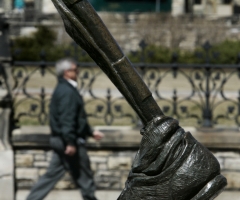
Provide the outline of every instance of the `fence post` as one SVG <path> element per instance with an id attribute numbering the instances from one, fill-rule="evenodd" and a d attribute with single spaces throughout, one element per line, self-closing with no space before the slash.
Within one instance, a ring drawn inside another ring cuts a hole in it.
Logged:
<path id="1" fill-rule="evenodd" d="M 203 107 L 203 111 L 202 115 L 203 119 L 202 126 L 205 127 L 212 127 L 212 109 L 210 103 L 211 90 L 210 87 L 211 70 L 210 65 L 211 59 L 210 52 L 211 54 L 210 50 L 212 47 L 208 41 L 202 46 L 205 53 L 205 65 L 206 65 L 204 69 L 205 71 L 206 82 L 205 95 L 205 104 Z"/>
<path id="2" fill-rule="evenodd" d="M 205 100 L 205 105 L 203 111 L 203 122 L 202 126 L 205 127 L 212 127 L 212 111 L 210 107 L 210 87 L 209 83 L 211 75 L 211 72 L 210 67 L 206 67 L 205 72 L 206 79 L 206 83 Z"/>

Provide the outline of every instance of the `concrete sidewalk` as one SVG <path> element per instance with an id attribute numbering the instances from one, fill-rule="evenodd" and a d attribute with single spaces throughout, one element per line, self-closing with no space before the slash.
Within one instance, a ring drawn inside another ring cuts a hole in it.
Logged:
<path id="1" fill-rule="evenodd" d="M 82 200 L 81 196 L 78 190 L 54 190 L 43 200 Z M 102 190 L 98 190 L 96 193 L 97 198 L 100 200 L 116 200 L 120 194 L 121 191 L 114 191 Z M 218 196 L 215 200 L 240 200 L 240 191 L 224 191 L 223 193 Z M 16 200 L 25 200 L 27 195 L 29 191 L 27 190 L 21 190 L 17 192 L 17 196 Z"/>

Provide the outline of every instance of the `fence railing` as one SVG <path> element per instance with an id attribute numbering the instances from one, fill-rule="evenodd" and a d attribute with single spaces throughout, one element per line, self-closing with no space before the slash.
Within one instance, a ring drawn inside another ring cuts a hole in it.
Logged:
<path id="1" fill-rule="evenodd" d="M 216 125 L 223 125 L 240 126 L 240 65 L 214 65 L 210 64 L 207 58 L 205 64 L 178 64 L 176 58 L 172 64 L 154 64 L 146 63 L 141 59 L 142 62 L 133 64 L 149 88 L 160 107 L 166 115 L 179 119 L 182 125 L 200 126 L 209 127 Z M 48 107 L 51 99 L 51 95 L 57 82 L 57 79 L 54 70 L 54 62 L 46 62 L 43 58 L 40 62 L 13 61 L 11 69 L 11 73 L 12 85 L 11 90 L 12 94 L 12 107 L 14 111 L 13 119 L 14 117 L 15 126 L 27 124 L 36 125 L 44 125 L 48 124 Z M 115 87 L 97 66 L 95 63 L 79 63 L 80 68 L 79 79 L 79 92 L 83 95 L 85 102 L 85 107 L 91 124 L 98 125 L 137 125 L 141 124 L 135 113 Z M 4 73 L 1 73 L 3 80 L 4 80 Z M 3 86 L 5 81 L 2 81 Z"/>

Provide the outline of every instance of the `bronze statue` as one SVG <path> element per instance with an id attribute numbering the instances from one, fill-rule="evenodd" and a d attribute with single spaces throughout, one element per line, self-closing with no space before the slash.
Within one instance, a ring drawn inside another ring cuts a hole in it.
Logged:
<path id="1" fill-rule="evenodd" d="M 52 0 L 64 22 L 66 31 L 82 48 L 86 50 L 93 59 L 120 91 L 139 116 L 144 126 L 141 132 L 143 136 L 138 153 L 137 154 L 124 189 L 117 200 L 159 200 L 157 199 L 166 200 L 205 200 L 212 199 L 218 195 L 223 189 L 227 183 L 226 179 L 220 173 L 220 167 L 218 162 L 211 152 L 194 139 L 191 133 L 184 131 L 179 125 L 177 120 L 165 116 L 153 98 L 151 93 L 130 62 L 124 54 L 104 24 L 91 5 L 87 0 Z"/>

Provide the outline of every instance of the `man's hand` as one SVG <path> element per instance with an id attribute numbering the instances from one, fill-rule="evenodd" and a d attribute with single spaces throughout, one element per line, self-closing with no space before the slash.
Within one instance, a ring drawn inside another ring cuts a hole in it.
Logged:
<path id="1" fill-rule="evenodd" d="M 71 156 L 73 156 L 76 152 L 76 147 L 71 145 L 67 145 L 65 150 L 65 154 Z"/>
<path id="2" fill-rule="evenodd" d="M 93 130 L 93 138 L 96 140 L 100 140 L 104 137 L 104 133 L 103 133 L 99 131 L 95 130 L 94 132 Z"/>

